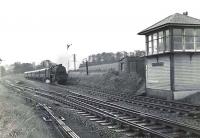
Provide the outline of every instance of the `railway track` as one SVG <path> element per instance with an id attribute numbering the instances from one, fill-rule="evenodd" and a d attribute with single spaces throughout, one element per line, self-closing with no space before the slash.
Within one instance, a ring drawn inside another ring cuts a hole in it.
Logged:
<path id="1" fill-rule="evenodd" d="M 122 101 L 126 103 L 128 103 L 132 105 L 138 105 L 136 106 L 146 107 L 155 110 L 159 110 L 163 112 L 172 113 L 176 113 L 177 115 L 184 116 L 189 116 L 193 118 L 194 119 L 199 118 L 200 114 L 200 105 L 196 105 L 185 103 L 174 101 L 170 101 L 162 99 L 150 97 L 142 96 L 132 96 L 125 94 L 118 93 L 114 91 L 101 89 L 97 88 L 92 88 L 88 86 L 76 85 L 75 87 L 73 86 L 66 86 L 68 87 L 61 85 L 56 85 L 53 87 L 56 87 L 63 90 L 64 91 L 68 91 L 68 90 L 72 91 L 77 92 L 83 91 L 83 93 L 87 93 L 91 95 L 103 97 L 107 99 L 109 99 L 109 101 Z"/>
<path id="2" fill-rule="evenodd" d="M 140 96 L 136 96 L 134 100 L 129 99 L 131 98 L 126 98 L 109 94 L 96 91 L 90 90 L 90 89 L 86 92 L 89 92 L 90 95 L 94 95 L 96 96 L 98 95 L 102 97 L 102 96 L 108 99 L 112 102 L 119 101 L 123 101 L 130 104 L 145 107 L 156 110 L 159 110 L 163 112 L 171 113 L 175 113 L 178 115 L 190 116 L 191 117 L 195 119 L 196 117 L 197 119 L 200 113 L 199 106 L 197 105 L 185 104 L 185 105 L 177 102 L 162 100 L 162 99 L 150 98 L 147 97 L 147 98 Z M 68 93 L 72 92 L 74 93 L 78 93 L 84 90 L 85 92 L 86 90 L 83 89 L 67 87 L 67 88 L 60 85 L 56 86 L 54 86 L 60 89 L 62 89 L 62 91 L 68 91 Z M 154 101 L 151 100 L 151 101 L 147 99 L 154 99 Z M 162 101 L 162 104 L 161 102 Z M 186 105 L 188 106 L 185 106 Z"/>
<path id="3" fill-rule="evenodd" d="M 80 138 L 75 132 L 62 121 L 63 120 L 56 116 L 55 115 L 52 110 L 48 108 L 49 107 L 43 104 L 39 104 L 39 106 L 40 106 L 44 109 L 45 109 L 48 114 L 49 115 L 50 115 L 52 119 L 57 123 L 55 124 L 59 127 L 58 128 L 62 134 L 64 136 L 62 137 L 71 138 Z"/>
<path id="4" fill-rule="evenodd" d="M 36 94 L 59 102 L 70 106 L 78 110 L 78 113 L 86 117 L 91 118 L 89 119 L 95 121 L 103 125 L 109 126 L 107 128 L 113 129 L 118 132 L 124 132 L 128 136 L 135 136 L 158 137 L 170 138 L 177 137 L 196 137 L 200 136 L 200 129 L 193 126 L 187 125 L 179 122 L 175 122 L 171 120 L 167 119 L 160 118 L 152 115 L 143 113 L 123 107 L 119 106 L 115 104 L 78 94 L 73 92 L 69 95 L 64 95 L 61 93 L 50 91 L 52 92 L 42 89 L 37 89 L 29 87 L 13 86 L 23 91 L 30 91 L 36 93 Z"/>
<path id="5" fill-rule="evenodd" d="M 66 87 L 59 85 L 57 86 L 59 87 L 69 89 L 72 91 L 85 91 L 92 95 L 96 95 L 108 98 L 109 99 L 111 99 L 111 101 L 124 101 L 124 102 L 133 104 L 141 106 L 164 111 L 171 113 L 176 113 L 180 115 L 184 115 L 188 116 L 188 115 L 195 118 L 200 115 L 200 105 L 196 105 L 185 103 L 173 101 L 170 101 L 162 99 L 150 97 L 140 96 L 133 96 L 130 98 L 126 96 L 120 95 L 115 95 L 107 93 L 104 90 L 103 92 L 100 90 L 86 88 L 86 90 L 84 87 L 78 88 L 70 87 Z"/>

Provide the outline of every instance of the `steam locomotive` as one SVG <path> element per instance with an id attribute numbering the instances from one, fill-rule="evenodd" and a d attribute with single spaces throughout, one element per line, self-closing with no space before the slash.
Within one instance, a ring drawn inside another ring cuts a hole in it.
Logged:
<path id="1" fill-rule="evenodd" d="M 66 84 L 68 75 L 64 66 L 61 65 L 63 64 L 58 64 L 60 65 L 55 65 L 48 68 L 41 69 L 32 71 L 24 72 L 24 77 L 28 79 L 37 80 L 39 80 L 45 82 L 50 81 L 50 83 Z"/>

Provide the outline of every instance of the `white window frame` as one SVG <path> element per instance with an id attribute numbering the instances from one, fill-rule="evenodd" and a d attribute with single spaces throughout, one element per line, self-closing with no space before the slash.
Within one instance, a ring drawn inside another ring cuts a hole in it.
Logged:
<path id="1" fill-rule="evenodd" d="M 148 35 L 147 36 L 148 40 L 147 41 L 147 50 L 148 48 L 147 52 L 147 56 L 150 55 L 153 55 L 153 39 L 152 41 L 153 37 L 152 39 L 152 34 Z M 151 43 L 151 53 L 149 51 L 149 43 Z M 150 36 L 151 40 L 149 38 Z M 150 53 L 150 54 L 149 54 L 149 53 Z"/>
<path id="2" fill-rule="evenodd" d="M 171 50 L 170 45 L 170 33 L 169 29 L 165 30 L 164 31 L 164 51 L 165 53 L 170 52 L 170 48 Z M 166 41 L 167 43 L 166 39 L 168 36 L 169 42 L 169 49 L 167 49 L 167 48 L 166 45 L 167 47 L 166 43 L 167 45 Z M 168 31 L 169 32 L 167 37 L 166 33 Z"/>
<path id="3" fill-rule="evenodd" d="M 184 49 L 182 50 L 187 51 L 191 52 L 196 51 L 195 44 L 195 29 L 193 28 L 184 28 L 183 37 L 184 35 L 184 41 L 183 45 Z M 193 49 L 186 49 L 186 38 L 185 29 L 193 29 Z"/>
<path id="4" fill-rule="evenodd" d="M 172 29 L 173 33 L 172 40 L 170 40 L 174 42 L 173 43 L 174 47 L 173 45 L 173 51 L 178 52 L 184 51 L 184 42 L 183 38 L 184 40 L 183 29 L 181 29 L 181 34 L 180 36 L 182 37 L 182 49 L 180 50 L 174 48 L 175 44 L 174 46 L 175 43 L 174 40 L 174 35 L 175 37 L 174 33 L 174 29 L 179 29 L 181 28 L 174 28 Z"/>
<path id="5" fill-rule="evenodd" d="M 194 37 L 195 49 L 195 51 L 199 52 L 200 50 L 200 49 L 197 49 L 196 42 L 196 37 L 197 37 L 200 37 L 200 35 L 198 36 L 197 35 L 197 33 L 196 33 L 198 29 L 200 30 L 200 28 L 195 28 L 194 30 L 195 30 L 194 34 L 195 32 Z"/>
<path id="6" fill-rule="evenodd" d="M 153 33 L 152 36 L 152 43 L 153 41 L 152 45 L 153 49 L 152 48 L 153 52 L 152 50 L 152 55 L 154 55 L 158 54 L 158 36 L 157 32 L 155 33 Z M 156 47 L 156 52 L 154 52 L 155 48 L 154 49 L 155 44 L 154 46 L 155 43 L 156 41 L 156 45 L 157 49 Z M 154 39 L 154 35 L 156 34 L 156 39 Z"/>
<path id="7" fill-rule="evenodd" d="M 165 40 L 164 31 L 160 31 L 158 33 L 158 41 L 157 39 L 158 43 L 158 48 L 159 46 L 158 51 L 158 53 L 164 53 L 165 51 L 165 43 L 164 38 Z M 163 40 L 163 49 L 164 50 L 160 51 L 160 45 L 159 40 L 163 39 L 161 40 Z M 163 35 L 162 36 L 161 38 L 159 34 L 161 33 L 160 32 L 162 32 Z"/>

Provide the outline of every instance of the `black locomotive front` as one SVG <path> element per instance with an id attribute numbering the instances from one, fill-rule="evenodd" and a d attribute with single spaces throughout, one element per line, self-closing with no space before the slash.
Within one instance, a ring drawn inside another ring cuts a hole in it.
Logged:
<path id="1" fill-rule="evenodd" d="M 65 84 L 67 81 L 67 76 L 68 78 L 65 67 L 60 64 L 61 65 L 52 66 L 54 67 L 50 68 L 51 72 L 50 74 L 51 76 L 50 77 L 52 82 L 57 82 L 59 84 Z"/>

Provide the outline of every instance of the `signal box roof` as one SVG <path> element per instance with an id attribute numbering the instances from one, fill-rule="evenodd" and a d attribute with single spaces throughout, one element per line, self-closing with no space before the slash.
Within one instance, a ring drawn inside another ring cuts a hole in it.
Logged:
<path id="1" fill-rule="evenodd" d="M 191 26 L 189 27 L 195 26 L 193 27 L 197 26 L 200 27 L 200 20 L 189 16 L 185 14 L 182 14 L 176 13 L 172 15 L 171 15 L 160 21 L 149 27 L 142 31 L 137 34 L 142 35 L 148 34 L 148 33 L 159 29 L 167 26 Z"/>

